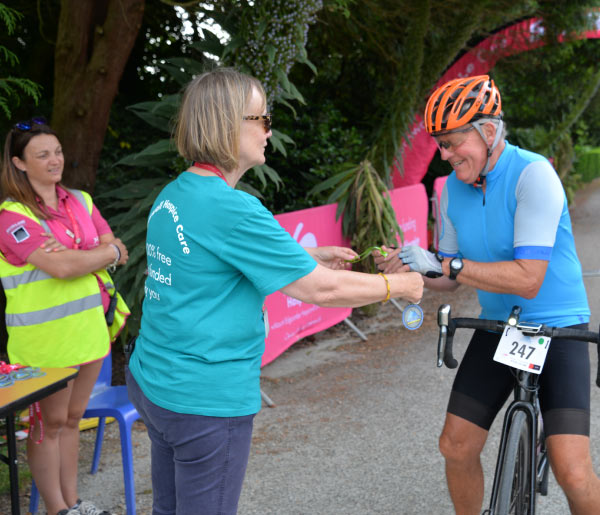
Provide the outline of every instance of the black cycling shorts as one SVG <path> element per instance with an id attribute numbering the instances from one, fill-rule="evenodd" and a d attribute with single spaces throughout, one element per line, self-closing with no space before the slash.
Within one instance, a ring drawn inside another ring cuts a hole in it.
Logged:
<path id="1" fill-rule="evenodd" d="M 546 435 L 561 434 L 575 434 L 589 436 L 590 426 L 590 376 L 589 343 L 563 339 L 552 339 L 539 382 L 539 397 Z M 507 366 L 492 360 L 501 335 L 480 330 L 476 330 L 473 335 L 455 378 L 448 406 L 448 412 L 465 419 L 487 430 L 511 393 L 515 383 L 514 370 Z M 587 330 L 588 324 L 579 324 L 570 327 Z"/>

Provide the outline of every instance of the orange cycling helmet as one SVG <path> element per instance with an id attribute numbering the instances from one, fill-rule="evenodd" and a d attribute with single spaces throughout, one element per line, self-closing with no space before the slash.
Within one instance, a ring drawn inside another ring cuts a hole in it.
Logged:
<path id="1" fill-rule="evenodd" d="M 499 91 L 488 75 L 482 75 L 455 79 L 442 85 L 430 96 L 425 109 L 425 122 L 427 132 L 431 134 L 455 129 L 480 118 L 501 118 L 501 99 Z"/>

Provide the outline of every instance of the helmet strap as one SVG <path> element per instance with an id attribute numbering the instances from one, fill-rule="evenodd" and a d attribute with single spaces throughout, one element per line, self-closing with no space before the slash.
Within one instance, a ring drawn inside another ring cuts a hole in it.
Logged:
<path id="1" fill-rule="evenodd" d="M 475 182 L 473 185 L 476 187 L 482 187 L 485 182 L 485 177 L 489 171 L 490 159 L 495 149 L 498 145 L 501 139 L 503 130 L 503 123 L 502 119 L 496 120 L 496 132 L 494 140 L 491 146 L 487 146 L 487 158 L 486 163 Z M 482 130 L 482 126 L 486 123 L 488 123 L 492 120 L 483 118 L 470 123 L 477 131 L 485 143 L 487 141 Z"/>

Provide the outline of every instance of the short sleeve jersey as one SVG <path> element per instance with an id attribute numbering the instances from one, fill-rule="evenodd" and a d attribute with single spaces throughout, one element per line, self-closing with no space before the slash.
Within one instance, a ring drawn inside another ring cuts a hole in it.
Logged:
<path id="1" fill-rule="evenodd" d="M 91 219 L 86 207 L 70 195 L 66 190 L 57 185 L 58 209 L 46 207 L 51 218 L 46 222 L 57 240 L 68 248 L 73 248 L 73 238 L 74 230 L 72 221 L 65 207 L 68 202 L 74 218 L 79 227 L 81 234 L 80 248 L 84 250 L 91 249 L 99 245 L 99 236 L 110 233 L 111 229 L 94 204 Z M 5 209 L 0 212 L 0 249 L 8 262 L 16 266 L 21 266 L 25 265 L 30 254 L 42 245 L 48 238 L 41 235 L 46 231 L 39 223 L 32 219 L 19 213 Z"/>
<path id="2" fill-rule="evenodd" d="M 494 168 L 486 177 L 486 191 L 460 182 L 453 171 L 448 178 L 442 194 L 440 211 L 442 223 L 439 251 L 446 256 L 459 256 L 478 262 L 510 261 L 514 259 L 528 259 L 545 260 L 549 262 L 542 286 L 534 299 L 527 299 L 514 295 L 493 293 L 477 289 L 482 310 L 481 318 L 505 320 L 514 305 L 523 307 L 522 320 L 563 327 L 588 322 L 590 313 L 579 260 L 576 251 L 566 197 L 559 178 L 550 163 L 542 156 L 519 148 L 506 142 L 506 146 Z"/>
<path id="3" fill-rule="evenodd" d="M 253 196 L 231 188 L 221 179 L 184 172 L 158 195 L 149 215 L 146 248 L 148 265 L 140 333 L 130 364 L 130 369 L 146 396 L 157 405 L 175 412 L 211 416 L 243 416 L 258 412 L 261 406 L 259 379 L 265 335 L 262 307 L 266 296 L 311 272 L 317 263 L 279 224 L 268 210 Z"/>

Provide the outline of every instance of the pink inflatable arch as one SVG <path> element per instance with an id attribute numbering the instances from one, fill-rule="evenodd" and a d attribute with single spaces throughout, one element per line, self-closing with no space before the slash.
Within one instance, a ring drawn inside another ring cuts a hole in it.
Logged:
<path id="1" fill-rule="evenodd" d="M 454 78 L 475 75 L 486 74 L 496 63 L 500 59 L 510 55 L 542 46 L 544 42 L 542 38 L 543 28 L 539 19 L 533 18 L 512 25 L 490 36 L 460 58 L 445 72 L 436 84 L 434 89 Z M 437 148 L 432 138 L 426 133 L 422 117 L 417 115 L 410 129 L 408 138 L 403 140 L 401 149 L 404 166 L 404 175 L 401 175 L 399 170 L 395 165 L 392 174 L 393 187 L 399 187 L 419 183 L 425 175 Z M 595 21 L 595 29 L 582 34 L 581 38 L 593 39 L 600 38 L 600 17 L 596 11 L 591 13 Z"/>

